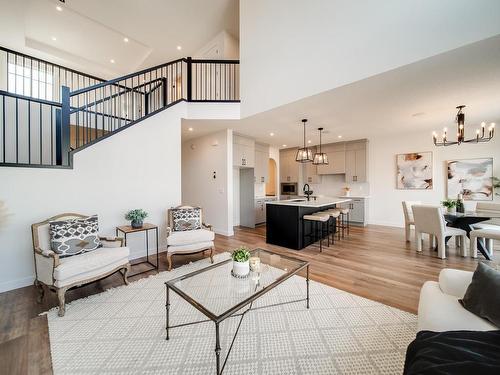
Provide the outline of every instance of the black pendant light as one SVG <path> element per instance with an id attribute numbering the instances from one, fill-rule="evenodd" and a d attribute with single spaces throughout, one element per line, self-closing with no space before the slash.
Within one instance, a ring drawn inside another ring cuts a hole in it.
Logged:
<path id="1" fill-rule="evenodd" d="M 494 132 L 495 124 L 492 122 L 488 128 L 488 135 L 485 134 L 485 130 L 486 124 L 481 122 L 481 129 L 476 129 L 476 133 L 475 137 L 469 139 L 465 139 L 465 115 L 463 112 L 463 108 L 465 108 L 465 105 L 461 105 L 456 107 L 458 111 L 456 116 L 457 130 L 457 141 L 449 141 L 447 138 L 447 128 L 444 128 L 442 137 L 440 141 L 438 140 L 438 136 L 436 132 L 433 133 L 433 141 L 436 146 L 442 146 L 459 145 L 463 143 L 481 143 L 490 141 L 494 137 Z"/>
<path id="2" fill-rule="evenodd" d="M 310 148 L 306 147 L 306 125 L 307 119 L 302 119 L 303 125 L 303 148 L 300 148 L 297 150 L 296 159 L 297 162 L 305 163 L 314 161 L 313 160 L 313 156 L 312 151 Z"/>
<path id="3" fill-rule="evenodd" d="M 322 145 L 321 132 L 322 132 L 324 128 L 320 127 L 322 128 L 318 128 L 318 130 L 320 135 L 319 152 L 314 153 L 314 158 L 312 163 L 315 165 L 328 165 L 329 163 L 327 154 L 322 152 Z"/>

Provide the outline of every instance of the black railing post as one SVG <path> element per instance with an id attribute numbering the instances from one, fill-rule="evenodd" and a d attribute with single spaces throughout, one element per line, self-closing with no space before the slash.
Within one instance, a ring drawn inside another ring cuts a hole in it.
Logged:
<path id="1" fill-rule="evenodd" d="M 191 101 L 192 99 L 192 59 L 191 57 L 187 57 L 187 101 Z"/>
<path id="2" fill-rule="evenodd" d="M 168 102 L 167 94 L 168 92 L 167 81 L 166 77 L 161 79 L 162 83 L 162 106 L 165 107 L 167 106 Z"/>
<path id="3" fill-rule="evenodd" d="M 144 96 L 144 103 L 145 109 L 144 114 L 147 115 L 149 114 L 149 96 L 150 94 L 146 92 Z"/>
<path id="4" fill-rule="evenodd" d="M 61 88 L 61 109 L 56 110 L 56 165 L 60 165 L 69 166 L 70 138 L 70 91 L 69 87 L 63 86 Z"/>

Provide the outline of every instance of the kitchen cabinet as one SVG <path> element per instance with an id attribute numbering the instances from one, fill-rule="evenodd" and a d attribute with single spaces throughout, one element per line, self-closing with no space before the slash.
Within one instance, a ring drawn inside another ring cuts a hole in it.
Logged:
<path id="1" fill-rule="evenodd" d="M 270 202 L 275 201 L 278 199 L 275 197 L 268 197 L 264 198 L 256 198 L 255 201 L 255 223 L 257 224 L 261 224 L 266 222 L 266 202 Z"/>
<path id="2" fill-rule="evenodd" d="M 269 151 L 269 146 L 255 143 L 255 157 L 254 178 L 255 183 L 264 183 L 268 181 L 268 173 Z"/>
<path id="3" fill-rule="evenodd" d="M 290 149 L 280 150 L 280 180 L 283 184 L 283 182 L 292 182 L 297 183 L 299 179 L 299 169 L 302 164 L 295 161 L 296 154 L 297 150 L 295 149 Z"/>
<path id="4" fill-rule="evenodd" d="M 346 181 L 347 183 L 354 182 L 367 182 L 367 140 L 362 140 L 364 141 L 346 142 L 345 161 L 345 169 Z"/>
<path id="5" fill-rule="evenodd" d="M 350 209 L 349 215 L 349 220 L 351 225 L 357 225 L 366 226 L 367 222 L 368 202 L 368 198 L 352 198 L 351 202 L 346 203 L 341 206 Z"/>
<path id="6" fill-rule="evenodd" d="M 327 144 L 322 146 L 322 152 L 324 152 L 328 155 L 329 165 L 318 165 L 317 170 L 318 175 L 341 174 L 346 173 L 346 159 L 345 142 L 338 142 L 340 143 Z"/>
<path id="7" fill-rule="evenodd" d="M 233 138 L 233 166 L 247 168 L 254 168 L 255 164 L 255 141 L 249 138 L 244 137 L 236 135 Z"/>
<path id="8" fill-rule="evenodd" d="M 303 175 L 304 183 L 312 184 L 316 184 L 321 182 L 321 178 L 318 174 L 318 170 L 319 166 L 317 166 L 311 163 L 304 163 Z M 316 147 L 311 147 L 313 154 L 313 156 L 316 151 Z"/>

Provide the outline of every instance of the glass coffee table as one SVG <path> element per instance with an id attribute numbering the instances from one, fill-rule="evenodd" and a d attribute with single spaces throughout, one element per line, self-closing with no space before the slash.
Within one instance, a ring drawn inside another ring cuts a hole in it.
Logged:
<path id="1" fill-rule="evenodd" d="M 251 257 L 257 257 L 261 260 L 259 272 L 251 272 L 245 279 L 237 278 L 231 275 L 232 265 L 232 258 L 171 280 L 165 283 L 166 287 L 166 339 L 170 340 L 170 329 L 211 321 L 215 322 L 215 331 L 216 341 L 215 350 L 217 375 L 222 374 L 245 314 L 250 311 L 280 305 L 306 301 L 306 308 L 309 308 L 309 262 L 261 249 L 251 250 Z M 265 306 L 253 307 L 253 302 L 304 269 L 306 274 L 306 298 L 283 302 Z M 208 318 L 209 319 L 176 325 L 170 325 L 170 315 L 175 312 L 170 310 L 170 291 L 173 291 Z M 230 317 L 239 317 L 240 319 L 226 356 L 221 364 L 220 329 L 221 322 Z"/>

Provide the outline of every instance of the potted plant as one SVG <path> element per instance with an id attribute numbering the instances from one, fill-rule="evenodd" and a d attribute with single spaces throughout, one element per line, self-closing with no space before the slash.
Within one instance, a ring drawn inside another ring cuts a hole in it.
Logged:
<path id="1" fill-rule="evenodd" d="M 233 251 L 231 256 L 233 261 L 232 275 L 236 277 L 241 278 L 247 277 L 250 271 L 249 263 L 250 253 L 249 249 L 243 246 L 241 246 Z"/>
<path id="2" fill-rule="evenodd" d="M 125 215 L 125 219 L 131 221 L 131 227 L 135 229 L 142 228 L 144 219 L 148 216 L 148 213 L 142 209 L 135 209 L 130 211 Z"/>
<path id="3" fill-rule="evenodd" d="M 443 207 L 447 208 L 447 211 L 450 213 L 455 213 L 456 211 L 456 207 L 457 203 L 456 200 L 451 199 L 447 199 L 442 202 Z"/>

